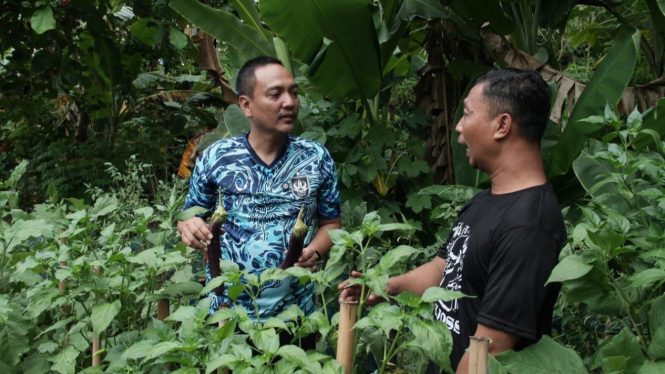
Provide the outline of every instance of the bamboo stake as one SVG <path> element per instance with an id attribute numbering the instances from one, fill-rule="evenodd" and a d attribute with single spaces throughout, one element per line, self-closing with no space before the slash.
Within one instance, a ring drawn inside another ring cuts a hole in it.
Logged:
<path id="1" fill-rule="evenodd" d="M 357 302 L 342 301 L 340 304 L 340 314 L 337 347 L 337 361 L 341 363 L 345 370 L 345 374 L 352 374 L 355 346 L 354 348 L 355 336 L 355 331 L 353 327 L 356 321 L 358 304 Z"/>
<path id="2" fill-rule="evenodd" d="M 469 369 L 468 374 L 488 374 L 488 351 L 491 340 L 487 338 L 478 338 L 473 335 L 470 339 L 470 346 Z"/>
<path id="3" fill-rule="evenodd" d="M 168 299 L 160 299 L 157 303 L 157 317 L 160 321 L 164 321 L 170 314 L 170 300 Z M 163 275 L 159 275 L 159 288 L 163 287 Z"/>

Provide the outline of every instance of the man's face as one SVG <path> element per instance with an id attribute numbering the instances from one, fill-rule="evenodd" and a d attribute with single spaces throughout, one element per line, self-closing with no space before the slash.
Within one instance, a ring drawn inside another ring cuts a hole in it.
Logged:
<path id="1" fill-rule="evenodd" d="M 467 147 L 466 155 L 469 159 L 470 165 L 475 168 L 479 168 L 486 171 L 484 167 L 491 155 L 491 149 L 493 137 L 493 133 L 491 123 L 492 118 L 488 118 L 489 112 L 489 108 L 482 98 L 482 91 L 485 85 L 481 84 L 473 87 L 466 98 L 463 103 L 464 109 L 464 113 L 456 127 L 456 131 L 459 133 L 458 142 Z"/>
<path id="2" fill-rule="evenodd" d="M 291 74 L 283 66 L 276 64 L 270 64 L 255 69 L 255 75 L 256 83 L 253 90 L 253 98 L 246 97 L 246 101 L 241 100 L 241 107 L 252 123 L 252 128 L 262 132 L 287 134 L 292 131 L 297 118 L 299 107 L 298 88 Z"/>

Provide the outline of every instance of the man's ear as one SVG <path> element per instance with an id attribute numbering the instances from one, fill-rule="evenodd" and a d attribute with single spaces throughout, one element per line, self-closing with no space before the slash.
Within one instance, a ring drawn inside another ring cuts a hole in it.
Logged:
<path id="1" fill-rule="evenodd" d="M 251 106 L 251 100 L 248 96 L 244 95 L 240 95 L 238 99 L 240 108 L 241 108 L 245 115 L 249 118 L 251 118 L 252 113 Z"/>
<path id="2" fill-rule="evenodd" d="M 496 117 L 496 121 L 494 129 L 494 139 L 497 140 L 506 138 L 510 133 L 513 129 L 512 128 L 514 124 L 511 117 L 509 113 L 504 113 Z"/>

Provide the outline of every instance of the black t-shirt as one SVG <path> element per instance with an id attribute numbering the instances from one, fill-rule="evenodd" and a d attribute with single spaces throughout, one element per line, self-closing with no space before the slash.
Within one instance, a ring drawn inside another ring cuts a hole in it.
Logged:
<path id="1" fill-rule="evenodd" d="M 560 288 L 559 284 L 544 285 L 558 262 L 558 255 L 566 239 L 566 231 L 562 215 L 551 185 L 547 184 L 507 194 L 493 195 L 489 189 L 477 195 L 462 208 L 447 241 L 438 254 L 447 261 L 440 286 L 477 297 L 434 303 L 434 317 L 446 323 L 452 334 L 453 348 L 450 357 L 452 367 L 456 370 L 458 364 L 469 345 L 469 337 L 474 335 L 478 323 L 521 337 L 514 349 L 519 350 L 534 343 L 551 329 L 552 313 Z"/>

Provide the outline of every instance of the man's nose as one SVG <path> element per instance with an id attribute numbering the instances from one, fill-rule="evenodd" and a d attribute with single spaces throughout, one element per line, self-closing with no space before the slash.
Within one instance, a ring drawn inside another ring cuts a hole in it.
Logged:
<path id="1" fill-rule="evenodd" d="M 291 95 L 287 93 L 283 101 L 282 106 L 285 108 L 293 108 L 295 105 L 295 100 Z"/>

